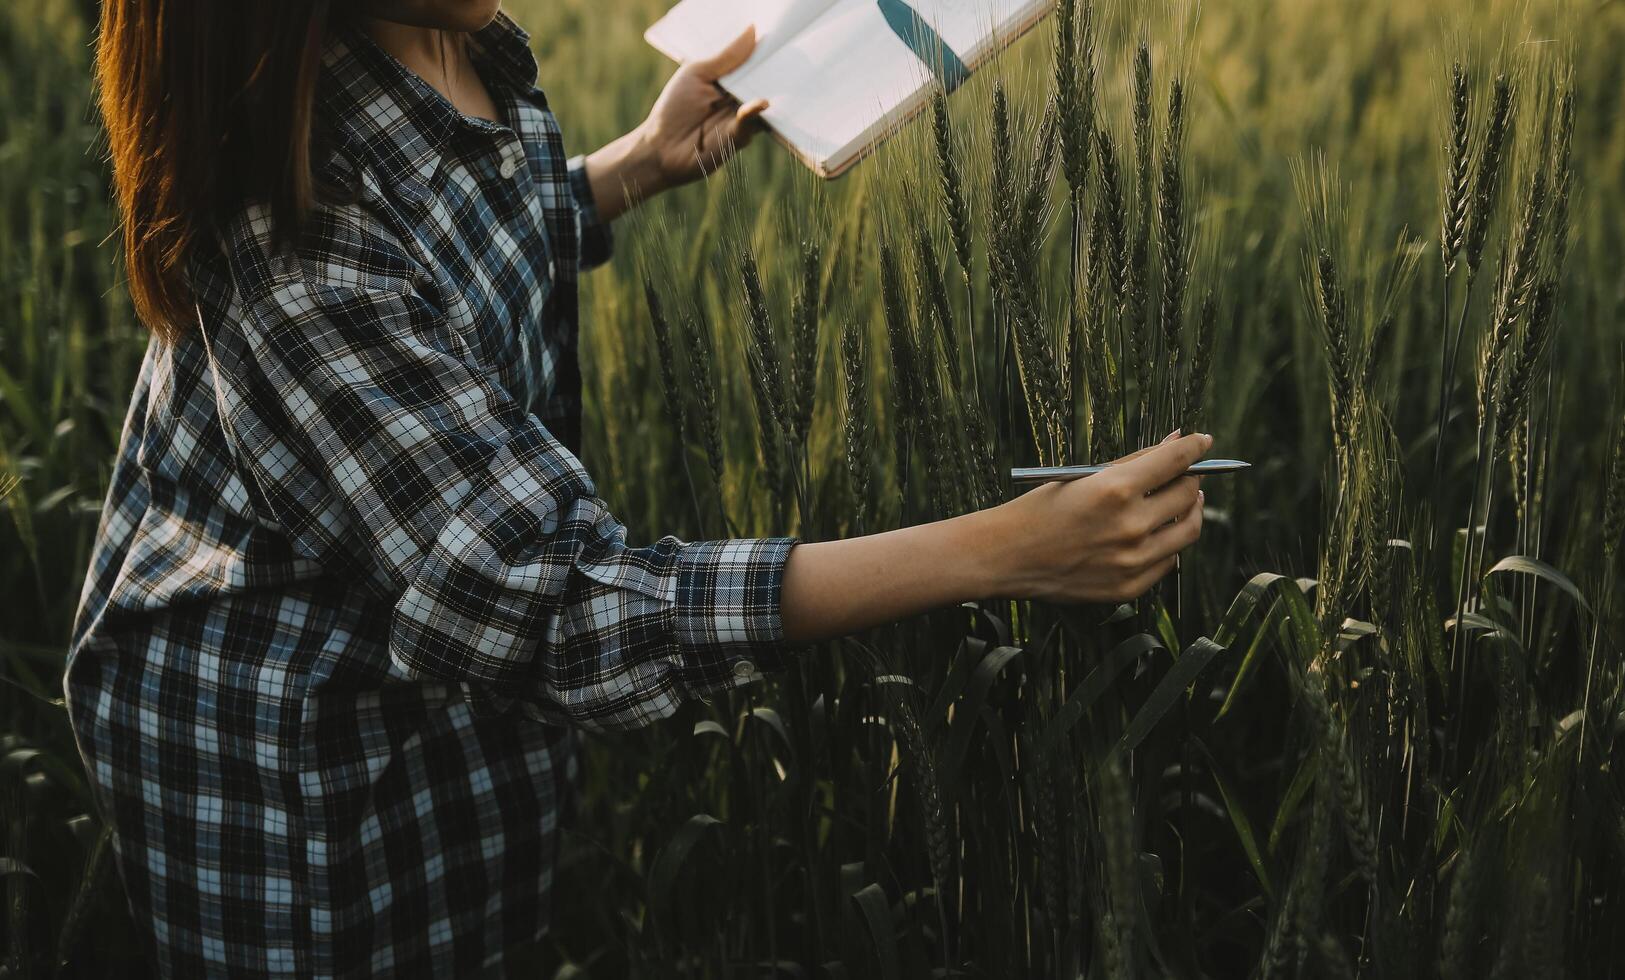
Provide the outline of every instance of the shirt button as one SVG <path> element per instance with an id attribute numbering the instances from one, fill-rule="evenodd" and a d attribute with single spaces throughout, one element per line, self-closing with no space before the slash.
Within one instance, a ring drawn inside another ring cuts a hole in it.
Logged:
<path id="1" fill-rule="evenodd" d="M 511 179 L 517 171 L 518 167 L 517 161 L 510 157 L 504 160 L 500 167 L 500 174 L 505 179 Z"/>
<path id="2" fill-rule="evenodd" d="M 733 671 L 735 676 L 742 679 L 750 677 L 756 673 L 756 667 L 750 660 L 739 660 L 734 666 Z"/>

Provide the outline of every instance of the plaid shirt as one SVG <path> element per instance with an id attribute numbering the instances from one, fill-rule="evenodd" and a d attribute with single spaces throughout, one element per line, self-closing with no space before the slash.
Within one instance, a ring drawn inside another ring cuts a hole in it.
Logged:
<path id="1" fill-rule="evenodd" d="M 295 252 L 273 250 L 267 210 L 248 205 L 189 266 L 201 328 L 173 345 L 150 342 L 130 405 L 63 678 L 74 730 L 103 817 L 111 822 L 130 904 L 164 975 L 461 976 L 499 964 L 504 950 L 545 933 L 558 826 L 575 774 L 573 727 L 601 729 L 640 727 L 672 713 L 681 701 L 740 685 L 784 664 L 780 588 L 792 537 L 686 543 L 670 536 L 633 548 L 578 460 L 577 272 L 608 259 L 610 231 L 597 217 L 579 157 L 567 161 L 523 32 L 504 17 L 472 38 L 472 54 L 507 125 L 469 118 L 353 28 L 336 27 L 327 43 L 319 95 L 323 179 L 356 190 L 348 202 L 323 206 Z"/>

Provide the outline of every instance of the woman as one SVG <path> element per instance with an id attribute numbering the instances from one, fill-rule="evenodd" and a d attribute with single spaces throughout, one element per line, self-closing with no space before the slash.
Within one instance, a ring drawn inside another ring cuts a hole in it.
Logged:
<path id="1" fill-rule="evenodd" d="M 98 63 L 133 299 L 153 338 L 134 390 L 64 678 L 76 736 L 103 815 L 111 823 L 130 904 L 164 975 L 463 976 L 500 967 L 504 952 L 546 932 L 558 826 L 575 769 L 571 729 L 645 726 L 689 699 L 738 685 L 780 666 L 790 648 L 992 593 L 1066 601 L 1121 599 L 1143 593 L 1201 531 L 1201 494 L 1183 470 L 1210 446 L 1206 435 L 1174 439 L 1097 479 L 1044 487 L 982 513 L 846 541 L 799 543 L 790 537 L 630 545 L 578 460 L 577 273 L 608 258 L 611 220 L 646 196 L 700 176 L 747 139 L 761 104 L 734 106 L 712 82 L 750 53 L 751 36 L 675 74 L 640 127 L 590 155 L 567 159 L 523 33 L 488 0 L 104 0 Z"/>

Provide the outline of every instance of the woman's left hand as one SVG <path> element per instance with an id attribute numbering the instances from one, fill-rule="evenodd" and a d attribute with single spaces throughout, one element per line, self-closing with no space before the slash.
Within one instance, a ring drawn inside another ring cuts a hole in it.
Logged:
<path id="1" fill-rule="evenodd" d="M 763 98 L 741 105 L 716 85 L 717 79 L 742 65 L 756 46 L 755 30 L 753 26 L 713 56 L 682 65 L 669 80 L 644 122 L 632 131 L 587 157 L 587 173 L 601 218 L 608 221 L 649 196 L 692 181 L 717 169 L 754 136 L 760 125 L 756 117 L 769 105 Z"/>
<path id="2" fill-rule="evenodd" d="M 742 105 L 716 85 L 717 80 L 745 63 L 754 49 L 756 41 L 754 25 L 712 57 L 683 64 L 669 80 L 639 131 L 666 188 L 688 183 L 717 169 L 753 137 L 761 125 L 755 118 L 769 105 L 764 98 Z"/>

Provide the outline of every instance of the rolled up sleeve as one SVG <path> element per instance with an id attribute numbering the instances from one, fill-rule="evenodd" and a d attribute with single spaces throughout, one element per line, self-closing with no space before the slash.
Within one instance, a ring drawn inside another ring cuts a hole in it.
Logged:
<path id="1" fill-rule="evenodd" d="M 784 571 L 794 538 L 780 537 L 697 542 L 687 545 L 680 554 L 677 571 L 676 631 L 695 676 L 712 678 L 730 670 L 746 675 L 753 659 L 760 670 L 776 670 L 784 667 L 781 601 Z"/>
<path id="2" fill-rule="evenodd" d="M 429 304 L 411 292 L 283 281 L 247 306 L 248 315 L 215 325 L 211 352 L 224 412 L 275 518 L 306 555 L 358 577 L 391 604 L 388 649 L 393 670 L 405 678 L 473 684 L 490 693 L 543 703 L 541 711 L 594 728 L 634 728 L 670 714 L 681 701 L 742 684 L 785 663 L 780 603 L 785 565 L 796 539 L 785 537 L 686 542 L 669 535 L 641 548 L 626 545 L 626 528 L 610 513 L 580 461 L 482 367 Z"/>
<path id="3" fill-rule="evenodd" d="M 585 155 L 576 155 L 567 161 L 569 180 L 579 218 L 580 240 L 579 269 L 585 271 L 607 262 L 611 258 L 613 250 L 613 236 L 611 224 L 602 220 L 586 172 Z"/>

